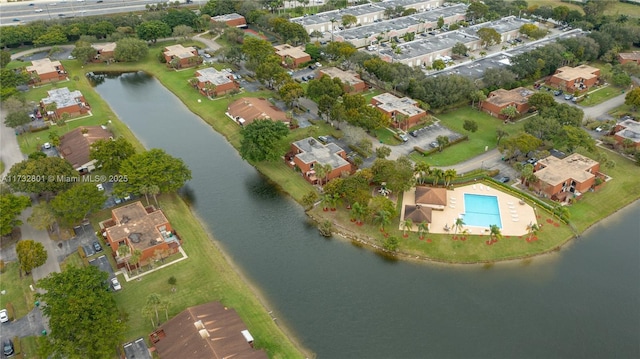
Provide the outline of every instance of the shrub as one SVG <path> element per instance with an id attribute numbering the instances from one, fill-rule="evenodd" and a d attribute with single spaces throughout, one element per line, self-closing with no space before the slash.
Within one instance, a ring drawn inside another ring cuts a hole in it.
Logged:
<path id="1" fill-rule="evenodd" d="M 85 258 L 87 257 L 83 247 L 82 246 L 78 246 L 78 254 L 79 254 L 81 258 Z"/>
<path id="2" fill-rule="evenodd" d="M 173 276 L 171 276 L 168 280 L 168 284 L 172 285 L 172 286 L 176 284 L 177 283 L 177 279 Z"/>
<path id="3" fill-rule="evenodd" d="M 9 320 L 12 321 L 15 319 L 15 309 L 12 304 L 11 302 L 7 302 L 5 306 L 8 313 Z"/>
<path id="4" fill-rule="evenodd" d="M 327 220 L 324 220 L 318 227 L 320 234 L 325 237 L 331 237 L 333 229 L 333 225 L 331 221 Z"/>

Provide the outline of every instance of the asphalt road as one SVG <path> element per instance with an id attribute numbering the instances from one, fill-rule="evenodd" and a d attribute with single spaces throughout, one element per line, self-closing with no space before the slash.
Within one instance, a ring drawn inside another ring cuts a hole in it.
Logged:
<path id="1" fill-rule="evenodd" d="M 74 0 L 35 0 L 0 4 L 0 25 L 13 25 L 38 20 L 45 20 L 61 18 L 102 15 L 107 14 L 122 13 L 145 10 L 146 4 L 155 4 L 159 2 L 155 0 L 103 0 L 101 3 L 96 0 L 86 0 L 82 1 Z M 203 0 L 194 0 L 194 5 L 203 5 L 207 2 Z M 15 18 L 20 21 L 14 21 Z"/>

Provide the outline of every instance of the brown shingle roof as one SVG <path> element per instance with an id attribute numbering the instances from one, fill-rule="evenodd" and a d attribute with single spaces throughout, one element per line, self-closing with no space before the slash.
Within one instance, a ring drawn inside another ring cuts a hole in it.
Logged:
<path id="1" fill-rule="evenodd" d="M 418 205 L 405 205 L 405 213 L 404 218 L 412 220 L 414 224 L 416 224 L 424 222 L 431 223 L 432 219 L 432 208 Z"/>
<path id="2" fill-rule="evenodd" d="M 160 326 L 151 336 L 160 358 L 164 359 L 185 358 L 194 359 L 229 358 L 258 359 L 268 359 L 267 354 L 261 350 L 254 350 L 244 337 L 241 332 L 247 328 L 235 310 L 228 308 L 217 302 L 212 302 L 188 308 Z"/>
<path id="3" fill-rule="evenodd" d="M 90 162 L 90 146 L 97 141 L 103 139 L 110 139 L 112 135 L 107 129 L 100 126 L 90 126 L 77 128 L 70 132 L 60 137 L 60 143 L 59 147 L 61 155 L 64 159 L 71 163 L 75 170 Z M 82 133 L 83 129 L 88 131 L 84 134 Z"/>
<path id="4" fill-rule="evenodd" d="M 229 116 L 230 114 L 235 121 L 238 117 L 244 119 L 244 125 L 247 125 L 257 119 L 268 119 L 286 122 L 288 121 L 285 113 L 274 106 L 268 101 L 262 98 L 241 98 L 229 105 L 228 110 Z"/>
<path id="5" fill-rule="evenodd" d="M 447 203 L 447 196 L 445 188 L 434 188 L 430 187 L 418 186 L 415 192 L 415 203 L 418 204 L 430 205 L 441 206 L 445 206 Z"/>
<path id="6" fill-rule="evenodd" d="M 511 90 L 499 89 L 494 91 L 490 93 L 488 98 L 486 101 L 495 105 L 500 106 L 512 104 L 526 104 L 529 98 L 534 92 L 523 87 L 519 87 Z"/>

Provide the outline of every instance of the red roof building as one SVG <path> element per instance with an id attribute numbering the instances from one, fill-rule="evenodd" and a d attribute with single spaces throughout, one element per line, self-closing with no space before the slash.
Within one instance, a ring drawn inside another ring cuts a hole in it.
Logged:
<path id="1" fill-rule="evenodd" d="M 580 92 L 586 91 L 597 83 L 600 73 L 599 69 L 586 65 L 581 65 L 573 68 L 567 66 L 557 69 L 554 75 L 551 76 L 547 81 L 548 84 L 568 92 L 572 93 L 577 91 Z"/>
<path id="2" fill-rule="evenodd" d="M 500 112 L 504 109 L 511 106 L 515 108 L 519 115 L 520 114 L 526 113 L 530 107 L 528 103 L 528 100 L 534 92 L 528 89 L 521 87 L 510 90 L 500 89 L 491 92 L 485 101 L 481 102 L 481 109 L 492 116 L 502 119 L 507 118 Z"/>
<path id="3" fill-rule="evenodd" d="M 39 84 L 63 80 L 67 79 L 67 72 L 59 61 L 52 61 L 48 58 L 37 60 L 33 60 L 31 66 L 26 66 L 26 71 L 31 75 L 31 84 Z"/>
<path id="4" fill-rule="evenodd" d="M 177 69 L 181 68 L 197 66 L 204 60 L 198 55 L 198 51 L 193 47 L 188 47 L 186 48 L 179 44 L 176 45 L 168 46 L 164 48 L 163 52 L 165 60 L 166 60 L 167 66 L 172 67 Z"/>
<path id="5" fill-rule="evenodd" d="M 360 75 L 354 71 L 350 70 L 344 71 L 335 67 L 329 67 L 327 68 L 323 68 L 319 70 L 319 78 L 326 75 L 332 78 L 339 78 L 343 82 L 344 86 L 344 90 L 346 93 L 359 92 L 366 90 L 366 85 L 364 81 L 360 79 Z"/>
<path id="6" fill-rule="evenodd" d="M 111 218 L 100 223 L 101 228 L 119 268 L 125 267 L 132 254 L 138 249 L 141 253 L 139 264 L 144 265 L 153 260 L 166 257 L 179 251 L 181 240 L 162 211 L 151 206 L 145 208 L 140 201 L 132 203 L 113 209 Z M 129 252 L 122 257 L 118 251 L 119 246 L 129 246 Z"/>
<path id="7" fill-rule="evenodd" d="M 549 198 L 560 201 L 564 201 L 570 198 L 579 197 L 594 186 L 597 173 L 598 174 L 600 163 L 577 153 L 571 155 L 562 159 L 553 156 L 549 156 L 536 162 L 534 174 L 539 180 L 532 184 L 537 190 L 544 194 Z"/>
<path id="8" fill-rule="evenodd" d="M 195 86 L 202 95 L 209 97 L 217 96 L 226 94 L 240 88 L 239 84 L 236 82 L 233 74 L 225 70 L 219 71 L 211 67 L 209 68 L 200 69 L 195 72 L 197 82 Z"/>
<path id="9" fill-rule="evenodd" d="M 90 111 L 90 107 L 79 90 L 70 91 L 67 87 L 48 90 L 47 92 L 49 96 L 40 100 L 40 108 L 49 118 L 56 119 L 62 118 L 65 113 L 72 117 L 79 116 L 87 113 Z M 47 110 L 51 105 L 55 105 L 55 109 Z"/>
<path id="10" fill-rule="evenodd" d="M 159 358 L 164 359 L 184 358 L 193 359 L 237 358 L 248 359 L 268 359 L 267 353 L 262 350 L 255 350 L 253 346 L 254 340 L 243 321 L 234 309 L 228 308 L 217 302 L 212 302 L 188 308 L 161 325 L 149 337 Z"/>
<path id="11" fill-rule="evenodd" d="M 289 167 L 297 167 L 301 172 L 306 181 L 312 184 L 325 183 L 342 175 L 343 172 L 350 173 L 353 171 L 353 167 L 347 160 L 347 156 L 344 150 L 334 143 L 323 144 L 316 139 L 309 137 L 291 144 L 291 152 L 292 156 L 288 163 Z M 331 169 L 324 178 L 317 178 L 314 168 L 317 164 L 329 165 Z"/>
<path id="12" fill-rule="evenodd" d="M 61 136 L 60 139 L 59 149 L 60 157 L 63 158 L 73 166 L 73 168 L 82 173 L 86 173 L 95 170 L 95 161 L 90 158 L 91 145 L 100 140 L 113 140 L 112 133 L 108 131 L 106 127 L 100 126 L 89 126 L 77 128 Z"/>
<path id="13" fill-rule="evenodd" d="M 419 121 L 427 116 L 426 111 L 417 106 L 418 102 L 407 97 L 399 98 L 389 92 L 372 97 L 371 104 L 390 118 L 394 127 L 407 130 L 411 127 L 416 125 Z"/>
<path id="14" fill-rule="evenodd" d="M 233 120 L 242 126 L 248 125 L 249 124 L 256 120 L 263 119 L 269 119 L 275 121 L 281 121 L 288 125 L 289 122 L 286 113 L 282 111 L 263 98 L 252 98 L 248 97 L 239 99 L 230 104 L 228 108 L 227 115 Z"/>
<path id="15" fill-rule="evenodd" d="M 293 46 L 286 44 L 274 46 L 276 53 L 281 59 L 283 67 L 296 68 L 303 64 L 311 61 L 311 56 L 304 51 L 301 46 Z"/>

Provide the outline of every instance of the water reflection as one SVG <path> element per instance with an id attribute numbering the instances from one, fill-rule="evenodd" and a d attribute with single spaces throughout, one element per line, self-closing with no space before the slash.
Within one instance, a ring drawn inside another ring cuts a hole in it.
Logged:
<path id="1" fill-rule="evenodd" d="M 640 278 L 638 250 L 640 203 L 636 203 L 588 231 L 580 240 L 558 252 L 529 260 L 498 263 L 488 268 L 478 265 L 458 266 L 391 259 L 349 241 L 322 238 L 297 204 L 282 195 L 239 156 L 219 134 L 215 133 L 155 80 L 140 73 L 123 75 L 120 80 L 108 79 L 96 89 L 139 138 L 150 147 L 157 147 L 183 159 L 193 172 L 187 191 L 195 211 L 242 270 L 261 291 L 281 324 L 289 326 L 306 346 L 323 358 L 461 358 L 640 357 Z M 139 113 L 154 113 L 153 123 Z"/>

